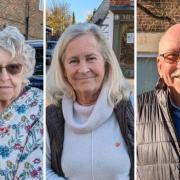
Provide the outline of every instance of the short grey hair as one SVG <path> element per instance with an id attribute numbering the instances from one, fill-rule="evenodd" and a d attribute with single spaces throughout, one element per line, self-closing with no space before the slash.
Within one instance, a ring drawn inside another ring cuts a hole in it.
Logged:
<path id="1" fill-rule="evenodd" d="M 122 98 L 128 98 L 130 94 L 129 88 L 120 68 L 118 61 L 112 49 L 106 39 L 101 30 L 97 25 L 89 23 L 77 23 L 79 24 L 70 25 L 61 36 L 58 41 L 55 47 L 51 64 L 49 71 L 48 70 L 46 85 L 47 83 L 47 102 L 49 103 L 58 104 L 59 100 L 62 99 L 63 95 L 65 94 L 69 96 L 74 100 L 76 99 L 75 93 L 73 89 L 66 79 L 64 75 L 63 65 L 65 53 L 67 47 L 70 42 L 74 39 L 80 36 L 87 34 L 92 34 L 96 39 L 100 46 L 100 50 L 105 62 L 105 75 L 104 82 L 107 82 L 109 87 L 108 99 L 109 103 L 114 105 L 118 103 Z"/>
<path id="2" fill-rule="evenodd" d="M 35 64 L 35 51 L 32 47 L 25 43 L 25 38 L 17 28 L 12 26 L 8 26 L 1 31 L 0 32 L 0 48 L 10 53 L 12 59 L 16 59 L 17 62 L 22 62 L 22 64 L 25 68 L 25 70 L 23 82 L 22 87 L 26 86 L 29 82 L 28 78 L 33 75 Z"/>

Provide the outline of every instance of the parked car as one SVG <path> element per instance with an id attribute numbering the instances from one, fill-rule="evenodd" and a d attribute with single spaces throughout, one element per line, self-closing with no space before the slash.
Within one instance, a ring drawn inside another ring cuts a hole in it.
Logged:
<path id="1" fill-rule="evenodd" d="M 54 48 L 57 42 L 55 41 L 47 41 L 46 44 L 46 64 L 49 65 L 51 64 L 52 56 Z"/>
<path id="2" fill-rule="evenodd" d="M 35 70 L 33 76 L 29 78 L 30 82 L 30 86 L 39 88 L 43 90 L 43 40 L 28 40 L 25 42 L 34 48 L 36 52 L 35 57 L 36 55 L 36 59 Z"/>

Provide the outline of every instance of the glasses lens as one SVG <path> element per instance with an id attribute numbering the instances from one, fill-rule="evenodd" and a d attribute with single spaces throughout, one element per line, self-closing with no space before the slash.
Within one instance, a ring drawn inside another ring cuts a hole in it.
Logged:
<path id="1" fill-rule="evenodd" d="M 164 55 L 165 60 L 169 63 L 176 63 L 179 57 L 179 53 L 174 53 L 176 52 L 172 53 L 168 53 Z"/>
<path id="2" fill-rule="evenodd" d="M 22 68 L 22 65 L 20 64 L 10 64 L 6 66 L 6 69 L 10 74 L 15 75 L 21 72 Z"/>

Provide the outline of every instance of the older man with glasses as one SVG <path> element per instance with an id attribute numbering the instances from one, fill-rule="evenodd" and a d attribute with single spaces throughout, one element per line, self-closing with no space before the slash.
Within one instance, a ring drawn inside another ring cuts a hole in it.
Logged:
<path id="1" fill-rule="evenodd" d="M 169 28 L 162 37 L 159 43 L 159 55 L 157 58 L 157 65 L 160 78 L 155 89 L 155 90 L 148 92 L 143 94 L 138 97 L 138 107 L 137 130 L 137 180 L 180 180 L 180 24 L 176 24 Z"/>

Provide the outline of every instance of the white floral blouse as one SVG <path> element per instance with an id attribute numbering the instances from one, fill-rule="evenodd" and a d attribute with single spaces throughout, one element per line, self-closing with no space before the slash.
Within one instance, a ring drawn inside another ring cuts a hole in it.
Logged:
<path id="1" fill-rule="evenodd" d="M 5 111 L 0 114 L 0 180 L 16 180 L 39 179 L 43 179 L 43 144 L 43 100 L 42 91 L 38 89 L 34 88 L 26 87 L 23 92 Z"/>

